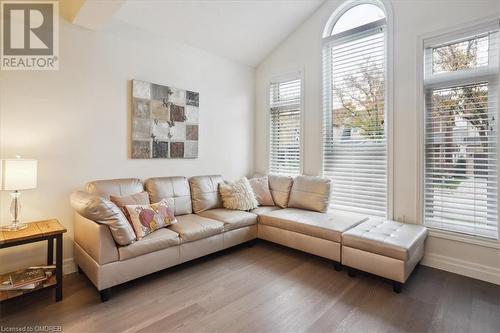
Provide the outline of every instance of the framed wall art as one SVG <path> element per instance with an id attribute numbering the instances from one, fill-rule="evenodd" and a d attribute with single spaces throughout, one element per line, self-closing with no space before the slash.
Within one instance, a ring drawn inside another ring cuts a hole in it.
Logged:
<path id="1" fill-rule="evenodd" d="M 193 159 L 198 158 L 199 124 L 199 93 L 187 90 L 132 79 L 132 99 L 131 156 L 134 159 L 170 158 Z"/>

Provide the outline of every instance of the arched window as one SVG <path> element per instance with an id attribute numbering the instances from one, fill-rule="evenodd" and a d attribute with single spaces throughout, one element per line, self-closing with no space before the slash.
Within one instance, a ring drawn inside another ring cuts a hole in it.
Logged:
<path id="1" fill-rule="evenodd" d="M 386 93 L 386 29 L 387 21 L 384 7 L 377 1 L 366 0 L 366 2 L 354 1 L 347 3 L 334 14 L 325 28 L 323 37 L 324 117 L 323 175 L 332 179 L 332 193 L 331 208 L 386 217 L 388 210 L 388 167 Z"/>

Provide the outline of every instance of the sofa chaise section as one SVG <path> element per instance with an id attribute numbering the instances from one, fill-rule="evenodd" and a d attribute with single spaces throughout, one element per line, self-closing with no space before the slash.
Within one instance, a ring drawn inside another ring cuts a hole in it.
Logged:
<path id="1" fill-rule="evenodd" d="M 341 247 L 342 233 L 368 219 L 366 216 L 362 215 L 337 211 L 330 211 L 326 213 L 317 212 L 293 208 L 286 208 L 261 214 L 259 218 L 258 237 L 273 242 L 307 252 L 336 261 L 337 263 L 341 263 Z"/>

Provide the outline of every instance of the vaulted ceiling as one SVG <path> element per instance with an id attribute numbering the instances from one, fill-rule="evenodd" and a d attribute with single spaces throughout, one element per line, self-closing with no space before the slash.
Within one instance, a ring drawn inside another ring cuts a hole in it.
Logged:
<path id="1" fill-rule="evenodd" d="M 82 17 L 97 18 L 91 12 L 97 10 L 101 12 L 105 12 L 109 19 L 119 20 L 137 28 L 155 35 L 187 44 L 250 66 L 256 66 L 278 45 L 321 5 L 323 0 L 189 0 L 182 1 L 176 0 L 122 0 L 105 2 L 92 0 L 87 0 L 88 4 L 83 5 L 73 22 L 78 24 L 78 20 L 82 21 Z M 98 23 L 92 22 L 92 25 L 105 25 L 101 17 Z"/>

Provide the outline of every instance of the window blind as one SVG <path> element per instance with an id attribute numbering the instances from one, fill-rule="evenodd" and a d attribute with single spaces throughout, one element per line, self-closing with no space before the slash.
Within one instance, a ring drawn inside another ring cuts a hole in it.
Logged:
<path id="1" fill-rule="evenodd" d="M 458 38 L 454 36 L 448 41 L 437 44 L 427 43 L 425 50 L 425 77 L 424 81 L 425 95 L 424 144 L 425 148 L 424 165 L 424 223 L 431 227 L 485 237 L 498 238 L 498 198 L 497 193 L 498 183 L 497 160 L 498 64 L 498 23 L 496 30 L 477 31 Z"/>
<path id="2" fill-rule="evenodd" d="M 269 171 L 273 173 L 277 173 L 289 175 L 301 174 L 301 86 L 302 80 L 298 78 L 287 80 L 270 83 L 270 138 L 269 161 Z"/>
<path id="3" fill-rule="evenodd" d="M 324 118 L 323 175 L 332 179 L 332 191 L 331 208 L 385 217 L 387 213 L 387 154 L 385 108 L 385 19 L 377 22 L 356 29 L 354 33 L 345 32 L 338 38 L 333 37 L 329 42 L 324 44 L 323 54 L 324 90 Z"/>

